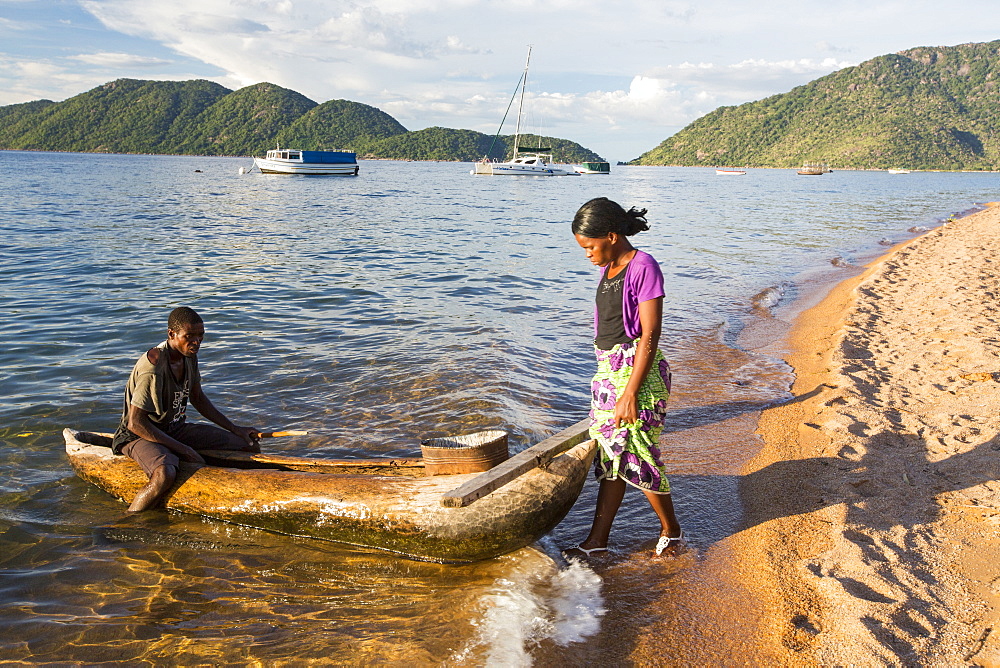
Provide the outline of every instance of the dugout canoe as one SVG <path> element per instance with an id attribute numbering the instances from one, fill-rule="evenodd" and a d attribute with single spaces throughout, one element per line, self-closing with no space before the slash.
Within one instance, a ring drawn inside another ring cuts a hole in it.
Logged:
<path id="1" fill-rule="evenodd" d="M 337 460 L 216 451 L 205 452 L 207 465 L 182 463 L 174 486 L 165 498 L 166 508 L 290 535 L 303 536 L 388 551 L 412 558 L 447 563 L 466 563 L 499 556 L 530 544 L 555 527 L 572 507 L 582 488 L 596 450 L 595 442 L 586 438 L 585 421 L 516 455 L 485 473 L 426 476 L 421 459 Z M 148 479 L 133 460 L 110 452 L 110 435 L 64 429 L 67 456 L 78 476 L 129 504 Z"/>

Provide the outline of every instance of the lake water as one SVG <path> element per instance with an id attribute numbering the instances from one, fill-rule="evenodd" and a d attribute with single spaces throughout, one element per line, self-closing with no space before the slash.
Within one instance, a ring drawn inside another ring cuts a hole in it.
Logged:
<path id="1" fill-rule="evenodd" d="M 649 624 L 666 620 L 677 633 L 664 643 L 663 661 L 680 661 L 696 645 L 703 656 L 728 656 L 716 639 L 741 633 L 738 622 L 719 623 L 714 636 L 704 628 L 753 604 L 713 589 L 727 538 L 741 526 L 736 474 L 760 445 L 752 430 L 760 407 L 789 397 L 790 371 L 776 356 L 795 307 L 897 242 L 997 196 L 994 174 L 841 172 L 806 178 L 790 170 L 751 170 L 743 177 L 718 176 L 710 169 L 617 167 L 611 175 L 554 178 L 472 177 L 469 164 L 364 161 L 356 179 L 239 175 L 248 159 L 0 152 L 0 500 L 0 658 L 33 662 L 266 663 L 299 662 L 509 665 L 625 663 Z M 191 305 L 205 318 L 208 335 L 199 357 L 207 393 L 232 420 L 265 428 L 307 429 L 310 435 L 265 443 L 272 452 L 335 457 L 417 456 L 421 438 L 504 427 L 517 451 L 585 417 L 593 363 L 590 336 L 595 273 L 568 229 L 578 205 L 596 195 L 647 208 L 652 228 L 632 240 L 660 261 L 667 281 L 663 346 L 676 374 L 667 444 L 678 516 L 691 538 L 691 550 L 674 561 L 649 558 L 659 527 L 643 496 L 631 489 L 614 528 L 611 557 L 591 567 L 559 558 L 588 530 L 597 486 L 591 480 L 568 519 L 537 545 L 494 560 L 466 566 L 440 565 L 157 511 L 130 518 L 123 504 L 75 477 L 63 453 L 62 428 L 113 431 L 119 417 L 123 384 L 137 356 L 164 338 L 166 314 L 177 305 Z"/>

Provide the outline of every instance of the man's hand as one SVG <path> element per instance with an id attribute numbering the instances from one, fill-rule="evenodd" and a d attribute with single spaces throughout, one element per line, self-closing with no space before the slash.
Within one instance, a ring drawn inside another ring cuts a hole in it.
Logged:
<path id="1" fill-rule="evenodd" d="M 247 445 L 247 450 L 253 452 L 260 452 L 259 437 L 259 430 L 254 427 L 241 426 L 237 425 L 233 425 L 233 427 L 230 431 L 234 434 L 244 439 Z"/>

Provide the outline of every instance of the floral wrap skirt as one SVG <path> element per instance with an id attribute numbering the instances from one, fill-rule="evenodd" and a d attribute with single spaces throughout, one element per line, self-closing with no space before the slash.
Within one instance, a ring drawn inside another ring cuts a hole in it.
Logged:
<path id="1" fill-rule="evenodd" d="M 638 488 L 656 493 L 667 494 L 670 490 L 659 448 L 659 438 L 665 419 L 667 402 L 671 385 L 671 373 L 669 365 L 659 349 L 655 352 L 653 365 L 638 393 L 638 421 L 616 428 L 614 422 L 614 411 L 617 399 L 625 388 L 633 370 L 638 339 L 615 346 L 609 350 L 595 348 L 598 367 L 592 382 L 592 394 L 590 435 L 600 445 L 595 460 L 595 474 L 598 480 L 615 480 L 620 478 Z"/>

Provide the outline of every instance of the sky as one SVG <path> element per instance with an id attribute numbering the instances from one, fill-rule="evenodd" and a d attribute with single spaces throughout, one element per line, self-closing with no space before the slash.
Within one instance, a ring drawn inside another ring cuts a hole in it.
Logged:
<path id="1" fill-rule="evenodd" d="M 653 148 L 692 121 L 722 105 L 735 105 L 780 93 L 834 71 L 878 56 L 920 46 L 944 46 L 1000 39 L 998 0 L 905 0 L 755 0 L 191 0 L 0 0 L 0 106 L 46 98 L 58 102 L 118 78 L 169 80 L 207 79 L 233 89 L 265 81 L 297 91 L 317 102 L 345 99 L 372 105 L 392 115 L 411 131 L 436 126 L 496 133 L 523 70 L 529 44 L 532 48 L 523 124 L 525 131 L 573 140 L 612 161 L 630 160 Z M 513 109 L 502 132 L 513 134 Z"/>

